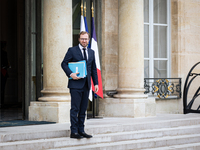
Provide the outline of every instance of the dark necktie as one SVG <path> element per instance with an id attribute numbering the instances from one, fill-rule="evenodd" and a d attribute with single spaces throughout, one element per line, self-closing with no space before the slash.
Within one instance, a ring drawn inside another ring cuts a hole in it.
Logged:
<path id="1" fill-rule="evenodd" d="M 84 51 L 83 55 L 84 53 L 84 59 L 87 63 L 87 57 L 86 52 L 86 48 L 83 48 L 83 53 Z"/>

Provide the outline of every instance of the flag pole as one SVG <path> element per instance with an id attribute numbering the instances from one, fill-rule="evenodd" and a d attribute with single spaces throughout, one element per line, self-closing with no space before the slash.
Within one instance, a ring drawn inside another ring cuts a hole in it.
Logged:
<path id="1" fill-rule="evenodd" d="M 95 118 L 95 97 L 94 99 L 95 96 L 93 90 L 92 92 L 93 98 L 92 104 L 94 105 L 92 105 L 93 107 L 92 111 L 93 109 L 93 118 Z M 94 17 L 94 12 L 93 1 L 92 3 L 92 8 L 91 6 L 92 13 L 92 17 Z"/>
<path id="2" fill-rule="evenodd" d="M 94 24 L 94 6 L 92 1 L 92 8 L 91 6 L 92 14 L 92 35 L 91 44 L 91 48 L 95 48 L 92 50 L 96 51 L 95 54 L 97 66 L 97 75 L 99 71 L 98 71 L 100 68 L 98 52 L 97 41 L 94 40 L 96 40 L 96 36 Z M 93 108 L 92 113 L 93 111 L 93 119 L 100 119 L 104 117 L 96 116 L 95 115 L 95 107 L 96 109 L 95 104 L 97 103 L 96 99 L 97 99 L 99 95 L 97 93 L 91 92 L 93 93 L 93 97 L 92 100 L 93 98 L 92 104 Z M 95 87 L 93 86 L 94 89 L 92 90 L 95 90 Z M 98 80 L 99 82 L 99 77 Z M 101 85 L 100 83 L 99 85 Z M 101 75 L 100 76 L 101 78 Z"/>
<path id="3" fill-rule="evenodd" d="M 91 7 L 92 13 L 92 17 L 94 17 L 94 12 L 93 1 L 92 3 L 92 9 Z"/>
<path id="4" fill-rule="evenodd" d="M 83 0 L 82 0 L 81 5 L 81 16 L 83 16 Z"/>
<path id="5" fill-rule="evenodd" d="M 92 118 L 95 118 L 95 100 L 94 95 L 95 97 L 93 90 L 92 92 L 93 96 L 92 105 L 93 103 L 92 108 L 92 115 L 93 113 Z"/>
<path id="6" fill-rule="evenodd" d="M 92 104 L 93 108 L 93 119 L 101 119 L 104 117 L 96 116 L 95 115 L 95 105 L 96 101 L 95 100 L 98 99 L 98 95 L 96 94 L 92 91 L 93 95 L 93 101 L 92 102 L 93 106 Z M 92 17 L 94 20 L 94 12 L 93 1 L 92 3 L 92 8 L 91 6 L 92 13 Z M 95 98 L 95 94 L 97 96 L 96 99 Z"/>
<path id="7" fill-rule="evenodd" d="M 84 17 L 86 17 L 86 2 L 84 2 Z"/>

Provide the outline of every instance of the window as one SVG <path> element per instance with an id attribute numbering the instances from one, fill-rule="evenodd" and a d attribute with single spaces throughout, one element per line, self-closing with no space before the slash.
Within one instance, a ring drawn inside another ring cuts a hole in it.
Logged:
<path id="1" fill-rule="evenodd" d="M 144 77 L 147 78 L 169 78 L 170 76 L 170 0 L 144 0 Z"/>

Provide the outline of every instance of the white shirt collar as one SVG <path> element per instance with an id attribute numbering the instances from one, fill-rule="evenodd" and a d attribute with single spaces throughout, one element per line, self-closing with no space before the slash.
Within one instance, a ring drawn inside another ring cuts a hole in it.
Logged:
<path id="1" fill-rule="evenodd" d="M 82 53 L 83 57 L 84 57 L 83 51 L 83 47 L 79 44 L 79 47 Z M 88 48 L 86 46 L 86 50 L 87 60 L 89 56 L 88 55 Z"/>
<path id="2" fill-rule="evenodd" d="M 79 44 L 79 48 L 82 50 L 83 50 L 83 46 L 82 48 L 81 44 Z M 87 51 L 87 46 L 86 49 Z"/>

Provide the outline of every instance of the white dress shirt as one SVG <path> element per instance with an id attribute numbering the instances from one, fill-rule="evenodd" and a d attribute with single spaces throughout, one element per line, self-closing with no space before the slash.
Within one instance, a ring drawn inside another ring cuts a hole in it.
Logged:
<path id="1" fill-rule="evenodd" d="M 82 53 L 83 59 L 84 57 L 84 52 L 83 48 L 79 43 L 79 47 Z M 85 52 L 86 50 L 87 61 L 88 59 L 88 51 L 87 46 Z"/>

